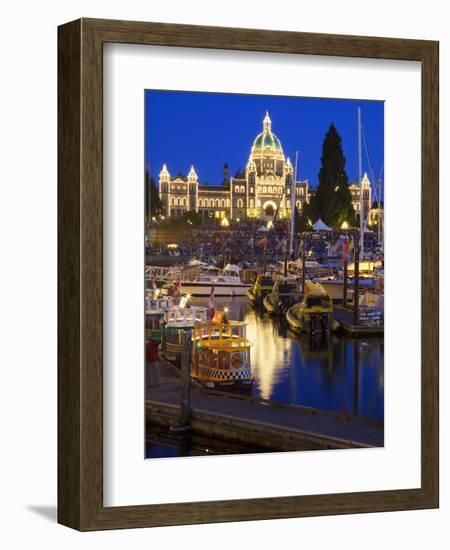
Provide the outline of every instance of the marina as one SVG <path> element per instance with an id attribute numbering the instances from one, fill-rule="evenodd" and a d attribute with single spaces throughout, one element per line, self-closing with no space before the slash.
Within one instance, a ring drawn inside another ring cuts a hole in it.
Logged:
<path id="1" fill-rule="evenodd" d="M 290 160 L 274 132 L 268 109 L 263 119 L 262 130 L 255 137 L 245 169 L 238 169 L 233 177 L 226 162 L 221 185 L 201 184 L 193 164 L 186 176 L 181 173 L 172 176 L 164 160 L 156 183 L 147 169 L 147 222 L 145 230 L 145 303 L 146 349 L 145 382 L 146 458 L 223 454 L 384 447 L 384 234 L 382 169 L 376 182 L 362 123 L 361 105 L 355 105 L 346 115 L 355 119 L 357 181 L 350 182 L 344 168 L 346 162 L 340 135 L 331 121 L 322 143 L 317 187 L 298 177 L 299 151 Z M 366 110 L 375 110 L 382 125 L 383 108 L 372 103 L 364 105 Z M 330 115 L 351 105 L 336 102 Z M 363 172 L 363 144 L 368 172 Z"/>

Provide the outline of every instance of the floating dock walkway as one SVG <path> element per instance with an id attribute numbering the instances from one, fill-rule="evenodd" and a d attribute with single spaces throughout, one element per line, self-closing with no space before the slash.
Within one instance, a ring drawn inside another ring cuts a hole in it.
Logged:
<path id="1" fill-rule="evenodd" d="M 353 325 L 353 309 L 345 308 L 342 306 L 335 306 L 334 311 L 334 317 L 339 323 L 341 332 L 350 337 L 354 338 L 372 336 L 383 336 L 384 332 L 384 326 L 373 326 Z"/>
<path id="2" fill-rule="evenodd" d="M 367 419 L 332 413 L 292 404 L 287 404 L 261 399 L 247 395 L 211 390 L 191 384 L 191 428 L 193 433 L 230 441 L 271 451 L 285 451 L 379 447 L 384 445 L 384 434 L 383 423 Z M 180 385 L 175 373 L 166 365 L 160 365 L 161 372 L 157 380 L 151 381 L 146 391 L 146 419 L 150 424 L 168 428 L 177 425 L 180 411 Z"/>

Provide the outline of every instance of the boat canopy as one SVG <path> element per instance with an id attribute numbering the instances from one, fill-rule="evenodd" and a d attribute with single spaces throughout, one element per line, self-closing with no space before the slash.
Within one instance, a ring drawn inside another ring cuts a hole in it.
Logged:
<path id="1" fill-rule="evenodd" d="M 232 264 L 227 264 L 224 269 L 223 271 L 233 273 L 239 275 L 239 274 L 241 270 L 238 265 Z"/>
<path id="2" fill-rule="evenodd" d="M 333 229 L 331 228 L 325 224 L 321 218 L 319 218 L 314 224 L 311 228 L 315 231 L 330 231 Z"/>

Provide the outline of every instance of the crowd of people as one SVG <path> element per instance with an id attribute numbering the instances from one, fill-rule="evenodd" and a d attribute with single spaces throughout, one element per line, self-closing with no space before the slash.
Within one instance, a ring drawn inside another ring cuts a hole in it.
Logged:
<path id="1" fill-rule="evenodd" d="M 179 235 L 164 239 L 155 239 L 147 244 L 147 256 L 177 256 L 185 258 L 195 258 L 208 262 L 215 261 L 219 266 L 228 263 L 232 263 L 250 266 L 266 262 L 282 260 L 289 251 L 290 245 L 290 221 L 263 222 L 259 221 L 249 221 L 233 222 L 225 228 L 219 225 L 204 225 L 200 228 L 187 230 Z M 301 254 L 302 246 L 310 258 L 321 260 L 328 256 L 335 256 L 342 253 L 342 242 L 343 238 L 353 239 L 355 246 L 359 241 L 359 230 L 333 230 L 331 231 L 313 231 L 295 235 L 293 259 L 298 258 Z M 367 232 L 364 236 L 364 247 L 367 252 L 374 254 L 377 248 L 377 237 L 375 233 Z"/>

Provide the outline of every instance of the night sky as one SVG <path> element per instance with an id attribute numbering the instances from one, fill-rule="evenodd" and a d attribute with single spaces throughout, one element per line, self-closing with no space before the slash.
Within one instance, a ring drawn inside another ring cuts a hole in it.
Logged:
<path id="1" fill-rule="evenodd" d="M 344 100 L 274 96 L 162 91 L 146 90 L 145 95 L 146 166 L 150 166 L 151 175 L 157 183 L 161 167 L 165 162 L 172 177 L 180 172 L 186 175 L 192 164 L 195 168 L 201 184 L 220 184 L 223 179 L 223 164 L 228 161 L 231 177 L 240 168 L 245 168 L 254 139 L 262 130 L 262 122 L 267 109 L 272 121 L 272 130 L 280 139 L 285 155 L 290 157 L 294 165 L 295 151 L 299 150 L 298 180 L 308 179 L 310 185 L 316 188 L 320 162 L 322 143 L 326 132 L 333 121 L 341 137 L 346 163 L 346 170 L 350 181 L 357 181 L 358 171 L 357 136 L 357 106 L 361 106 L 363 126 L 374 176 L 376 181 L 382 173 L 384 161 L 384 103 L 377 101 Z M 363 144 L 363 169 L 372 179 Z"/>

